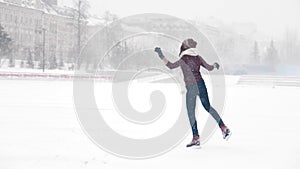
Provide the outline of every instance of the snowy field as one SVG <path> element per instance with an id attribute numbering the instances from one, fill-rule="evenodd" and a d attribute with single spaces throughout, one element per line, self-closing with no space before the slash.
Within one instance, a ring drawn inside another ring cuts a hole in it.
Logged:
<path id="1" fill-rule="evenodd" d="M 199 149 L 192 148 L 188 149 L 184 146 L 191 140 L 191 134 L 178 146 L 166 154 L 155 158 L 144 160 L 132 160 L 119 158 L 105 152 L 96 146 L 83 132 L 78 121 L 73 104 L 73 85 L 71 81 L 45 81 L 23 80 L 0 80 L 0 169 L 125 169 L 164 169 L 169 168 L 184 169 L 188 168 L 231 169 L 251 169 L 255 168 L 272 169 L 296 169 L 300 168 L 299 162 L 300 158 L 300 129 L 299 125 L 300 113 L 299 105 L 300 87 L 237 85 L 237 77 L 227 77 L 226 97 L 226 106 L 223 118 L 233 133 L 229 141 L 223 141 L 221 131 L 217 130 L 211 139 Z M 131 126 L 125 127 L 120 123 L 121 119 L 113 120 L 114 109 L 110 99 L 109 83 L 96 82 L 95 92 L 97 104 L 114 129 L 129 137 L 150 137 L 146 135 L 141 135 L 139 129 L 134 130 Z M 166 90 L 166 96 L 170 104 L 177 104 L 180 94 L 172 84 L 156 84 L 152 85 Z M 139 92 L 135 92 L 128 98 L 132 98 L 132 102 L 138 102 L 136 109 L 142 109 L 150 105 L 147 99 L 135 99 Z M 207 115 L 199 105 L 197 115 L 200 131 Z M 167 130 L 166 126 L 161 126 L 161 132 L 159 126 L 154 126 L 156 132 L 148 133 L 156 135 Z M 168 114 L 173 111 L 175 118 L 178 106 L 172 108 L 166 108 Z M 170 119 L 170 126 L 175 119 Z"/>

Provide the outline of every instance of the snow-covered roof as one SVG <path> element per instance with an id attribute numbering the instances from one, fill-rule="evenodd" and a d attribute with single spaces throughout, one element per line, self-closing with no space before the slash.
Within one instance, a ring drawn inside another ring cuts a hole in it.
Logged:
<path id="1" fill-rule="evenodd" d="M 122 28 L 127 31 L 130 32 L 145 32 L 145 30 L 140 27 L 136 26 L 132 26 L 124 24 L 122 24 Z"/>
<path id="2" fill-rule="evenodd" d="M 36 1 L 34 0 L 21 0 L 22 6 L 31 8 L 35 8 L 36 6 Z"/>
<path id="3" fill-rule="evenodd" d="M 89 17 L 87 21 L 88 21 L 87 25 L 90 26 L 104 25 L 106 21 L 104 19 L 97 17 L 92 16 L 90 17 Z"/>
<path id="4" fill-rule="evenodd" d="M 46 2 L 42 0 L 0 0 L 0 2 L 6 3 L 23 7 L 42 11 L 45 13 L 53 15 L 56 15 L 68 17 L 72 17 L 74 14 L 74 9 L 67 7 L 61 7 L 54 5 L 49 4 Z"/>
<path id="5" fill-rule="evenodd" d="M 53 9 L 60 15 L 66 16 L 73 17 L 75 12 L 76 12 L 76 10 L 72 8 L 64 6 L 65 7 L 56 6 L 52 6 Z"/>

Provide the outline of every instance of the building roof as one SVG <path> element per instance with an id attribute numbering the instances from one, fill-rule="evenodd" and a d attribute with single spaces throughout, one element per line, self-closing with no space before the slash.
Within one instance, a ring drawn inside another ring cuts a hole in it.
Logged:
<path id="1" fill-rule="evenodd" d="M 61 7 L 56 5 L 52 5 L 42 0 L 0 0 L 0 2 L 4 3 L 18 6 L 26 8 L 38 10 L 48 14 L 60 16 L 67 17 L 73 17 L 76 10 L 68 7 Z"/>
<path id="2" fill-rule="evenodd" d="M 90 17 L 86 20 L 88 21 L 87 24 L 88 26 L 92 26 L 105 25 L 106 21 L 102 18 L 91 16 L 93 17 Z"/>

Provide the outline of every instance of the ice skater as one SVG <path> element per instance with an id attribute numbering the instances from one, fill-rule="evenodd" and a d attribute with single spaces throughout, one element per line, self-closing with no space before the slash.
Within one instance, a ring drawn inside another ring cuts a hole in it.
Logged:
<path id="1" fill-rule="evenodd" d="M 190 124 L 192 129 L 193 137 L 191 143 L 187 144 L 187 147 L 196 146 L 200 146 L 200 139 L 197 127 L 197 123 L 195 115 L 196 97 L 199 96 L 202 104 L 206 111 L 215 119 L 219 126 L 223 134 L 223 138 L 227 140 L 230 137 L 231 133 L 229 129 L 225 124 L 217 112 L 210 104 L 209 100 L 206 86 L 200 72 L 200 68 L 201 66 L 205 68 L 210 71 L 211 71 L 220 67 L 218 63 L 214 63 L 213 65 L 208 64 L 196 51 L 197 42 L 192 39 L 187 39 L 182 42 L 179 55 L 180 59 L 174 63 L 172 63 L 166 59 L 159 47 L 155 47 L 155 52 L 157 52 L 159 57 L 162 59 L 168 68 L 173 69 L 179 67 L 181 67 L 184 77 L 184 81 L 187 89 L 186 96 L 186 105 Z"/>

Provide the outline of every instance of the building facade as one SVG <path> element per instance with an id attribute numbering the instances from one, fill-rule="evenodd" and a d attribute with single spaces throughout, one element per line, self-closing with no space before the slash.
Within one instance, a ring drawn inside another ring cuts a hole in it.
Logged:
<path id="1" fill-rule="evenodd" d="M 74 61 L 78 55 L 78 24 L 76 18 L 76 10 L 71 8 L 63 8 L 57 6 L 57 1 L 53 0 L 52 1 L 46 0 L 45 1 L 39 0 L 0 0 L 0 24 L 13 40 L 13 56 L 17 59 L 24 60 L 28 57 L 32 57 L 36 61 L 40 61 L 44 53 L 46 62 L 54 58 L 64 60 L 64 62 L 74 62 Z M 81 22 L 80 30 L 81 34 L 80 37 L 82 45 L 87 38 L 86 35 L 87 26 L 86 22 Z"/>

